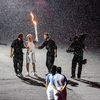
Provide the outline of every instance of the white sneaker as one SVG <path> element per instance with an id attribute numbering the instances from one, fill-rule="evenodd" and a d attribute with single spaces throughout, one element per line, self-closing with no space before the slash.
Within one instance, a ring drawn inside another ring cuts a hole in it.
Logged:
<path id="1" fill-rule="evenodd" d="M 35 76 L 37 75 L 36 72 L 32 72 L 32 75 Z"/>
<path id="2" fill-rule="evenodd" d="M 34 75 L 37 76 L 37 74 L 38 73 L 34 72 Z"/>
<path id="3" fill-rule="evenodd" d="M 28 72 L 25 76 L 27 77 L 31 75 L 29 74 Z"/>

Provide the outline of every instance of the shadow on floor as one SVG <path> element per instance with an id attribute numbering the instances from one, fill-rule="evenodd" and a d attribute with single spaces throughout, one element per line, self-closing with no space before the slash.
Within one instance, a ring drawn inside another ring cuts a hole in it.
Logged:
<path id="1" fill-rule="evenodd" d="M 35 75 L 35 77 L 29 76 L 31 78 L 42 82 L 45 83 L 45 79 L 40 77 L 41 76 Z"/>
<path id="2" fill-rule="evenodd" d="M 80 82 L 82 82 L 88 84 L 89 87 L 98 88 L 100 88 L 100 82 L 95 82 L 83 79 L 74 79 Z"/>
<path id="3" fill-rule="evenodd" d="M 78 87 L 79 83 L 71 80 L 68 80 L 68 84 L 74 87 Z"/>
<path id="4" fill-rule="evenodd" d="M 19 77 L 22 81 L 23 82 L 27 84 L 37 86 L 46 87 L 45 83 L 45 79 L 40 77 L 40 76 L 35 75 L 37 76 L 33 77 L 32 76 L 26 77 Z M 77 87 L 79 84 L 76 82 L 69 80 L 68 79 L 68 84 L 70 84 L 72 86 Z M 67 87 L 67 89 L 72 91 L 73 90 Z M 41 82 L 38 82 L 39 81 Z"/>
<path id="5" fill-rule="evenodd" d="M 30 85 L 38 86 L 45 87 L 45 84 L 43 82 L 39 82 L 36 80 L 29 77 L 19 77 L 22 81 L 23 82 Z"/>

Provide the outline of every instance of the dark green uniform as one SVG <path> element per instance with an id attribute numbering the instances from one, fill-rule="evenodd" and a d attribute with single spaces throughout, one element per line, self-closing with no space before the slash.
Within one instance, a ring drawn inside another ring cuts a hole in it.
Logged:
<path id="1" fill-rule="evenodd" d="M 17 74 L 22 74 L 23 60 L 23 55 L 22 48 L 24 48 L 24 45 L 22 40 L 19 40 L 17 39 L 13 41 L 11 45 L 11 48 L 15 49 L 14 50 L 14 55 L 13 60 L 15 72 Z"/>
<path id="2" fill-rule="evenodd" d="M 82 42 L 78 40 L 79 41 L 75 41 L 71 44 L 70 48 L 72 48 L 74 52 L 74 54 L 73 52 L 74 56 L 72 60 L 72 72 L 71 70 L 72 78 L 76 77 L 75 76 L 76 66 L 78 63 L 78 70 L 77 77 L 80 78 L 81 78 L 82 67 L 83 63 L 83 52 L 84 46 L 83 42 Z"/>
<path id="3" fill-rule="evenodd" d="M 49 41 L 44 41 L 42 45 L 38 47 L 40 48 L 38 49 L 41 49 L 45 47 L 46 47 L 47 51 L 46 60 L 46 65 L 48 69 L 48 71 L 49 73 L 52 66 L 53 65 L 55 60 L 55 55 L 54 57 L 55 53 L 54 50 L 57 49 L 57 45 L 55 43 L 52 39 L 47 40 Z"/>

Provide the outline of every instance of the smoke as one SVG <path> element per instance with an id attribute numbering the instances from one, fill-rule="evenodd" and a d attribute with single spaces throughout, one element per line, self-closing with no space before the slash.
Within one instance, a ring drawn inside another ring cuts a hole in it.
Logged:
<path id="1" fill-rule="evenodd" d="M 70 37 L 72 37 L 78 34 L 84 33 L 88 33 L 87 42 L 88 46 L 91 46 L 99 48 L 100 44 L 100 33 L 99 35 L 100 29 L 100 4 L 99 0 L 0 0 L 0 38 L 1 36 L 0 42 L 3 42 L 8 43 L 12 41 L 15 38 L 18 33 L 23 32 L 26 36 L 26 34 L 31 33 L 34 35 L 34 28 L 32 24 L 30 15 L 28 14 L 32 11 L 33 12 L 38 23 L 38 30 L 39 38 L 41 41 L 43 33 L 46 31 L 48 31 L 53 39 L 58 43 L 64 44 L 68 44 L 69 42 Z"/>

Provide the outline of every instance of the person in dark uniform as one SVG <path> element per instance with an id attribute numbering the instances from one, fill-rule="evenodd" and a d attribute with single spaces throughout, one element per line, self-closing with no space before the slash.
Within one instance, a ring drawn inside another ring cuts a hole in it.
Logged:
<path id="1" fill-rule="evenodd" d="M 42 48 L 46 47 L 47 51 L 46 60 L 46 65 L 49 73 L 50 71 L 50 70 L 53 64 L 54 64 L 55 58 L 56 56 L 57 58 L 57 46 L 54 41 L 50 38 L 48 33 L 44 33 L 44 41 L 42 45 L 41 46 L 37 46 L 38 49 L 42 49 Z"/>
<path id="2" fill-rule="evenodd" d="M 72 60 L 72 65 L 71 74 L 72 74 L 71 78 L 75 78 L 75 74 L 77 63 L 78 65 L 78 70 L 77 77 L 80 78 L 81 78 L 82 67 L 83 63 L 83 52 L 85 48 L 84 44 L 77 35 L 76 37 L 75 35 L 74 40 L 68 49 L 67 52 L 73 52 L 74 56 Z"/>
<path id="3" fill-rule="evenodd" d="M 22 76 L 22 72 L 23 62 L 23 54 L 22 49 L 24 48 L 23 39 L 23 35 L 21 32 L 18 36 L 18 38 L 13 41 L 11 45 L 11 50 L 10 57 L 13 57 L 14 68 L 15 70 L 16 76 Z"/>

